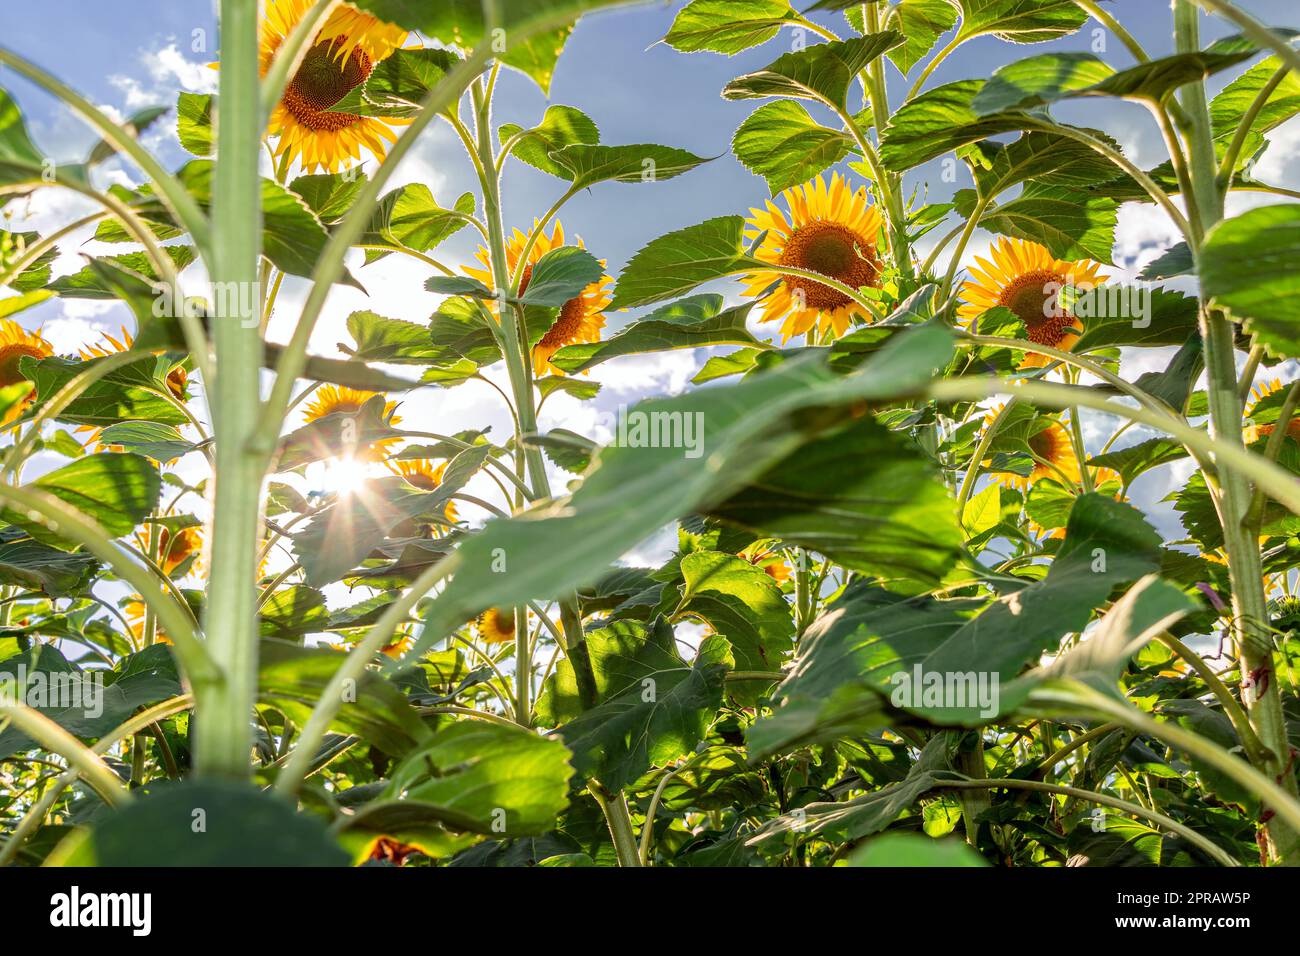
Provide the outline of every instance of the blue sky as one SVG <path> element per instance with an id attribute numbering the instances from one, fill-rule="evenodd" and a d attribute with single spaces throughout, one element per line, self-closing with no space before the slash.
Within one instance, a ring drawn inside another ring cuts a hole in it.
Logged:
<path id="1" fill-rule="evenodd" d="M 566 227 L 616 271 L 640 247 L 660 234 L 719 215 L 743 213 L 769 196 L 765 183 L 741 167 L 728 153 L 732 131 L 759 103 L 724 101 L 718 91 L 734 77 L 766 64 L 789 49 L 790 33 L 730 59 L 710 53 L 681 54 L 659 43 L 681 3 L 656 4 L 587 16 L 573 34 L 555 76 L 550 101 L 579 107 L 596 120 L 605 143 L 661 143 L 720 158 L 676 180 L 646 185 L 604 185 L 574 199 L 560 215 Z M 158 0 L 106 3 L 89 0 L 47 0 L 38 4 L 0 4 L 0 43 L 46 67 L 97 102 L 124 116 L 145 105 L 173 102 L 177 89 L 208 89 L 216 76 L 204 64 L 216 58 L 216 23 L 211 0 Z M 647 395 L 681 390 L 708 354 L 702 351 L 620 359 L 596 372 L 606 391 L 587 407 L 562 397 L 548 407 L 548 422 L 600 437 L 596 414 Z M 333 355 L 348 313 L 362 308 L 421 322 L 433 311 L 438 299 L 422 290 L 422 266 L 394 257 L 357 273 L 372 295 L 342 289 L 334 293 L 313 344 L 316 351 Z M 426 389 L 408 395 L 403 408 L 408 422 L 444 432 L 491 422 L 503 438 L 508 421 L 492 391 L 472 383 L 444 393 Z M 1164 158 L 1159 136 L 1147 112 L 1134 104 L 1093 101 L 1064 104 L 1056 113 L 1065 121 L 1107 128 L 1140 165 L 1151 166 Z M 425 181 L 446 205 L 472 186 L 472 173 L 458 143 L 444 125 L 430 131 L 396 174 L 395 183 Z M 76 160 L 96 138 L 40 91 L 0 69 L 0 83 L 17 95 L 38 143 L 57 159 Z M 1056 43 L 1017 47 L 986 36 L 964 46 L 937 70 L 929 85 L 988 74 L 1001 64 L 1052 49 L 1090 49 L 1095 22 Z M 23 316 L 40 325 L 60 349 L 69 349 L 126 320 L 124 308 L 111 303 L 53 301 Z M 1153 206 L 1126 206 L 1117 236 L 1116 263 L 1140 266 L 1175 241 L 1171 224 Z M 518 163 L 509 164 L 505 189 L 506 225 L 525 225 L 559 196 L 561 183 Z M 1108 5 L 1155 56 L 1172 49 L 1170 10 L 1166 0 L 1119 0 Z M 508 74 L 499 89 L 497 121 L 533 125 L 548 103 L 536 87 L 518 75 Z M 1280 127 L 1258 173 L 1265 179 L 1299 188 L 1300 125 Z M 32 212 L 31 229 L 66 222 L 84 208 L 77 199 L 51 193 L 9 209 Z M 1267 22 L 1300 26 L 1295 0 L 1242 0 L 1241 6 Z M 910 174 L 907 185 L 927 187 L 932 201 L 970 184 L 963 168 L 955 184 L 941 181 L 938 160 Z M 301 282 L 287 282 L 271 335 L 286 338 L 304 294 Z M 145 138 L 171 166 L 180 165 L 186 156 L 165 123 Z M 449 263 L 467 262 L 475 249 L 467 229 L 444 246 L 438 256 Z M 1135 489 L 1150 505 L 1180 474 L 1166 470 Z M 1125 359 L 1128 375 L 1164 365 L 1165 353 L 1152 350 Z M 62 272 L 78 269 L 77 251 L 107 253 L 121 250 L 94 244 L 79 246 L 80 235 L 57 266 Z M 1133 62 L 1120 43 L 1106 35 L 1105 54 L 1118 67 Z M 898 104 L 907 86 L 890 66 L 891 102 Z M 1233 31 L 1208 19 L 1203 32 L 1207 40 Z M 827 13 L 816 18 L 845 35 L 839 14 Z M 1156 507 L 1167 535 L 1179 535 L 1166 509 Z M 1096 422 L 1089 438 L 1109 434 L 1109 423 Z M 968 252 L 981 254 L 990 237 L 980 236 Z M 107 175 L 120 181 L 131 173 L 110 165 Z M 629 318 L 614 315 L 611 328 Z"/>

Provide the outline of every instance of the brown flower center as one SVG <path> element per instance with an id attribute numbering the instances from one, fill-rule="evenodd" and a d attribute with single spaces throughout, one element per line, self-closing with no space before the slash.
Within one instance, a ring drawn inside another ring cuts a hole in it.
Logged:
<path id="1" fill-rule="evenodd" d="M 43 352 L 37 348 L 30 345 L 19 343 L 14 343 L 0 349 L 0 388 L 8 387 L 25 380 L 20 370 L 20 361 L 22 357 L 29 356 L 38 359 L 45 357 Z"/>
<path id="2" fill-rule="evenodd" d="M 826 275 L 854 289 L 877 284 L 880 268 L 873 244 L 852 230 L 835 222 L 815 221 L 799 227 L 790 235 L 778 261 L 780 265 L 792 266 Z M 820 311 L 831 311 L 849 304 L 853 300 L 845 293 L 817 282 L 800 278 L 785 280 L 795 293 L 802 293 L 806 307 Z"/>
<path id="3" fill-rule="evenodd" d="M 581 295 L 567 301 L 561 309 L 556 319 L 538 344 L 542 347 L 559 347 L 573 342 L 581 331 L 586 311 Z"/>
<path id="4" fill-rule="evenodd" d="M 314 132 L 337 131 L 362 121 L 362 117 L 353 114 L 330 111 L 344 96 L 363 83 L 370 75 L 373 65 L 368 55 L 357 46 L 344 58 L 338 57 L 341 40 L 316 44 L 311 48 L 298 71 L 287 86 L 281 102 L 300 124 Z"/>
<path id="5" fill-rule="evenodd" d="M 1020 275 L 1003 289 L 996 304 L 1007 308 L 1023 321 L 1028 341 L 1055 348 L 1063 341 L 1068 331 L 1075 326 L 1075 319 L 1059 301 L 1059 293 L 1068 278 L 1052 270 L 1040 269 Z"/>
<path id="6" fill-rule="evenodd" d="M 1035 455 L 1046 461 L 1055 461 L 1059 451 L 1057 437 L 1054 427 L 1050 426 L 1032 435 L 1028 440 L 1028 445 Z"/>
<path id="7" fill-rule="evenodd" d="M 424 491 L 434 491 L 439 487 L 440 481 L 436 476 L 420 471 L 411 471 L 404 475 L 405 479 L 412 485 Z"/>

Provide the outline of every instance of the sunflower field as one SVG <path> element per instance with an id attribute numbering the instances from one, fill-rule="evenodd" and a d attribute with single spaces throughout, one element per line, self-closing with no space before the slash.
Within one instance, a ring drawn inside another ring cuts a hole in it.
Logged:
<path id="1" fill-rule="evenodd" d="M 655 6 L 614 0 L 218 0 L 211 41 L 193 41 L 191 81 L 108 108 L 6 26 L 0 42 L 0 858 L 3 866 L 1246 867 L 1300 866 L 1300 194 L 1278 175 L 1300 114 L 1300 35 L 1268 0 L 693 0 Z M 569 80 L 587 28 L 618 37 L 624 20 L 657 34 Z M 610 92 L 639 55 L 658 71 L 636 110 Z M 41 142 L 77 121 L 93 145 L 70 157 Z M 630 253 L 590 240 L 616 219 Z"/>

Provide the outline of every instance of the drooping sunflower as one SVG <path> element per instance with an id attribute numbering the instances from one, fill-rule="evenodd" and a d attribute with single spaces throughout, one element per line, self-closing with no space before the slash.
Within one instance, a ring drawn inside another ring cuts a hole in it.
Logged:
<path id="1" fill-rule="evenodd" d="M 787 214 L 769 199 L 765 210 L 752 209 L 745 236 L 749 243 L 766 233 L 754 256 L 762 261 L 817 272 L 854 289 L 879 287 L 883 264 L 877 252 L 881 218 L 878 208 L 869 202 L 865 185 L 854 192 L 840 175 L 832 175 L 829 187 L 820 175 L 804 185 L 785 190 L 780 197 L 789 209 Z M 819 337 L 829 330 L 836 338 L 847 332 L 852 318 L 871 319 L 844 291 L 811 280 L 761 271 L 744 277 L 744 295 L 757 297 L 779 280 L 775 289 L 762 303 L 762 322 L 781 321 L 782 342 L 815 329 Z"/>
<path id="2" fill-rule="evenodd" d="M 1068 285 L 1087 290 L 1105 281 L 1097 264 L 1090 261 L 1068 261 L 1056 259 L 1042 244 L 999 236 L 990 251 L 992 261 L 976 256 L 979 267 L 970 269 L 971 278 L 963 284 L 958 315 L 970 325 L 985 311 L 996 306 L 1006 307 L 1023 321 L 1028 342 L 1068 351 L 1080 340 L 1082 323 L 1060 299 L 1060 291 Z M 1053 360 L 1035 352 L 1027 352 L 1021 363 L 1022 368 L 1043 367 Z"/>
<path id="3" fill-rule="evenodd" d="M 550 364 L 550 358 L 562 347 L 572 344 L 598 342 L 607 319 L 603 312 L 613 299 L 608 289 L 613 280 L 607 275 L 590 284 L 577 296 L 565 302 L 549 329 L 533 348 L 532 357 L 535 375 L 548 373 L 563 375 L 564 371 Z M 523 296 L 531 279 L 534 265 L 549 252 L 566 244 L 562 223 L 556 221 L 549 236 L 542 229 L 530 250 L 522 272 L 518 293 Z M 507 270 L 513 276 L 529 236 L 516 228 L 508 242 L 506 250 Z M 476 258 L 483 268 L 465 268 L 465 273 L 491 287 L 494 283 L 488 250 L 480 245 Z M 533 229 L 537 232 L 541 223 L 535 219 Z M 581 237 L 576 240 L 579 248 L 585 248 Z"/>
<path id="4" fill-rule="evenodd" d="M 304 421 L 309 424 L 338 413 L 359 414 L 363 407 L 380 393 L 356 389 L 340 385 L 326 384 L 319 387 L 312 395 L 303 408 Z M 355 457 L 365 460 L 379 460 L 385 456 L 387 450 L 403 439 L 396 437 L 375 440 L 358 449 Z M 400 416 L 396 415 L 397 402 L 385 400 L 382 419 L 390 425 L 395 426 L 401 422 Z"/>
<path id="5" fill-rule="evenodd" d="M 435 491 L 441 485 L 446 466 L 445 462 L 440 464 L 430 459 L 407 459 L 387 462 L 389 469 L 415 487 L 427 492 Z M 453 523 L 457 520 L 457 511 L 454 501 L 448 501 L 444 508 L 444 515 L 447 521 Z M 427 529 L 436 536 L 446 531 L 445 527 L 435 526 Z"/>
<path id="6" fill-rule="evenodd" d="M 488 643 L 504 643 L 514 641 L 516 628 L 514 611 L 510 609 L 492 608 L 479 615 L 476 621 L 476 628 L 481 638 Z"/>
<path id="7" fill-rule="evenodd" d="M 361 158 L 363 148 L 382 162 L 389 144 L 396 141 L 395 125 L 406 125 L 407 120 L 365 117 L 331 110 L 342 98 L 367 80 L 377 64 L 406 42 L 407 32 L 344 3 L 336 8 L 314 38 L 313 43 L 271 115 L 267 134 L 278 139 L 275 156 L 290 163 L 298 159 L 305 171 L 337 172 Z M 312 0 L 267 0 L 260 32 L 260 69 L 264 77 L 281 45 L 314 4 Z"/>
<path id="8" fill-rule="evenodd" d="M 24 356 L 40 359 L 53 355 L 54 349 L 39 332 L 30 332 L 11 319 L 2 319 L 0 323 L 0 389 L 12 387 L 26 380 L 20 369 L 21 360 Z M 35 385 L 23 400 L 16 402 L 5 412 L 1 423 L 7 425 L 18 418 L 35 397 Z"/>
<path id="9" fill-rule="evenodd" d="M 1280 405 L 1279 399 L 1270 399 L 1286 388 L 1290 388 L 1290 383 L 1285 384 L 1276 378 L 1258 386 L 1253 390 L 1254 400 L 1246 411 L 1246 417 L 1253 421 L 1245 437 L 1249 443 L 1268 437 L 1276 431 L 1278 412 Z M 1286 435 L 1293 440 L 1300 444 L 1300 416 L 1293 415 L 1288 422 Z M 1259 417 L 1271 417 L 1274 421 L 1261 423 L 1254 421 Z"/>

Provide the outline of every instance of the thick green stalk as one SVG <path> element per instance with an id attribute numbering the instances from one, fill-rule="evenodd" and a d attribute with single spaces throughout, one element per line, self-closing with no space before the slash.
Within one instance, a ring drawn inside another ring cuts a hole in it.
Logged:
<path id="1" fill-rule="evenodd" d="M 1219 505 L 1232 587 L 1232 605 L 1246 708 L 1259 739 L 1270 753 L 1260 768 L 1293 796 L 1297 792 L 1295 775 L 1291 770 L 1290 750 L 1275 671 L 1257 535 L 1249 522 L 1253 492 L 1248 476 L 1218 459 Z M 1219 312 L 1201 302 L 1201 328 L 1205 349 L 1211 435 L 1219 440 L 1244 449 L 1242 431 L 1243 410 L 1237 382 L 1234 326 Z M 1203 83 L 1197 82 L 1183 87 L 1182 104 L 1188 120 L 1184 133 L 1188 148 L 1192 195 L 1202 224 L 1208 228 L 1223 218 L 1224 202 L 1217 178 L 1218 171 Z M 1177 0 L 1174 7 L 1175 37 L 1178 52 L 1189 53 L 1199 50 L 1199 11 L 1191 0 Z M 1300 865 L 1300 833 L 1275 817 L 1266 823 L 1271 855 L 1291 865 Z M 1194 247 L 1198 255 L 1202 236 L 1196 235 Z"/>
<path id="2" fill-rule="evenodd" d="M 252 740 L 251 719 L 255 701 L 258 637 L 255 583 L 264 459 L 252 451 L 249 443 L 260 414 L 259 373 L 264 355 L 260 333 L 260 289 L 259 266 L 261 239 L 259 156 L 262 129 L 259 110 L 258 7 L 256 0 L 222 0 L 218 138 L 213 205 L 213 298 L 216 309 L 212 326 L 217 362 L 216 379 L 210 386 L 216 448 L 210 541 L 211 567 L 204 623 L 208 647 L 225 678 L 199 699 L 196 729 L 196 760 L 201 773 L 237 778 L 249 777 Z"/>
<path id="3" fill-rule="evenodd" d="M 883 184 L 889 221 L 891 247 L 895 260 L 895 264 L 904 277 L 911 278 L 914 274 L 910 245 L 907 236 L 906 212 L 902 195 L 902 179 L 901 174 L 885 171 L 886 180 Z M 867 68 L 866 81 L 869 88 L 869 98 L 878 143 L 889 120 L 889 111 L 885 70 L 883 58 L 878 56 Z M 879 33 L 882 28 L 879 7 L 876 3 L 864 3 L 862 7 L 868 34 Z"/>

